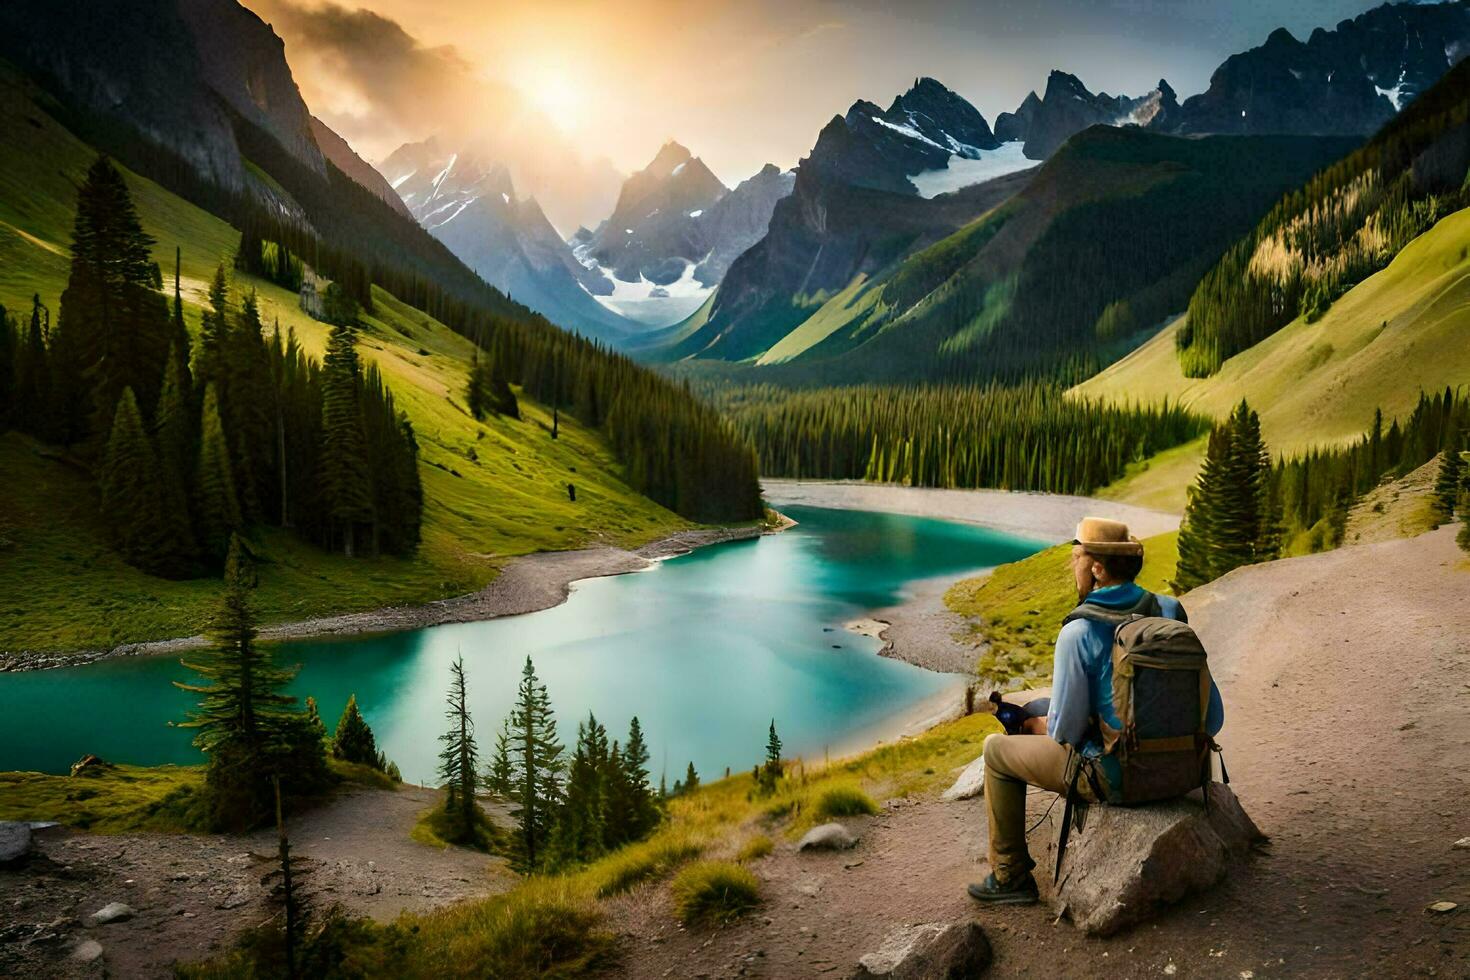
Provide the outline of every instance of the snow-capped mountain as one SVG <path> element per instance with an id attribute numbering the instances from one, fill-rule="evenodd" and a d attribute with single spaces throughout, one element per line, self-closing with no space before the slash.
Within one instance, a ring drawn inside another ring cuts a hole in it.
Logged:
<path id="1" fill-rule="evenodd" d="M 417 221 L 483 279 L 562 326 L 608 340 L 617 340 L 627 334 L 630 324 L 592 298 L 594 293 L 612 293 L 611 284 L 577 262 L 534 198 L 519 198 L 506 167 L 484 162 L 474 155 L 445 151 L 435 139 L 401 146 L 379 168 Z"/>
<path id="2" fill-rule="evenodd" d="M 661 148 L 651 163 L 625 181 L 613 214 L 594 231 L 579 229 L 569 243 L 585 270 L 604 281 L 606 289 L 597 293 L 600 302 L 621 314 L 651 326 L 664 326 L 684 318 L 700 306 L 722 279 L 734 259 L 764 237 L 775 203 L 790 193 L 795 177 L 770 165 L 729 191 L 700 159 L 672 140 Z"/>
<path id="3" fill-rule="evenodd" d="M 1212 75 L 1208 91 L 1185 100 L 1175 131 L 1183 133 L 1281 133 L 1357 135 L 1375 131 L 1470 52 L 1470 4 L 1458 2 L 1434 4 L 1387 4 L 1340 23 L 1334 30 L 1315 29 L 1304 43 L 1282 28 L 1272 32 L 1263 45 L 1228 58 Z"/>

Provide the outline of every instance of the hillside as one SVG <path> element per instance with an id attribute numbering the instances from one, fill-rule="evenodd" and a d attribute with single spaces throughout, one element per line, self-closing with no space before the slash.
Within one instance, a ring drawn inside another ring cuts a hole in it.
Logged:
<path id="1" fill-rule="evenodd" d="M 1244 397 L 1260 413 L 1264 437 L 1274 451 L 1295 452 L 1315 444 L 1338 443 L 1360 436 L 1371 421 L 1375 405 L 1388 417 L 1407 415 L 1421 392 L 1463 385 L 1470 376 L 1470 346 L 1464 339 L 1470 319 L 1470 212 L 1468 208 L 1447 217 L 1410 243 L 1384 268 L 1341 296 L 1316 323 L 1299 316 L 1277 332 L 1227 360 L 1210 378 L 1186 378 L 1174 348 L 1178 320 L 1132 354 L 1071 390 L 1074 396 L 1125 402 L 1177 402 L 1197 412 L 1220 417 Z"/>
<path id="2" fill-rule="evenodd" d="M 1033 175 L 1017 174 L 965 191 L 976 200 L 987 187 L 1016 191 L 992 195 L 987 212 L 945 238 L 887 264 L 866 269 L 804 307 L 793 306 L 785 328 L 753 353 L 764 367 L 756 376 L 776 383 L 941 380 L 1015 376 L 1037 372 L 1077 377 L 1125 352 L 1184 304 L 1198 277 L 1226 244 L 1252 225 L 1271 201 L 1351 146 L 1348 141 L 1303 137 L 1219 137 L 1191 140 L 1099 125 L 1074 137 Z M 716 329 L 722 296 L 717 297 L 710 324 Z"/>
<path id="3" fill-rule="evenodd" d="M 364 317 L 360 354 L 377 365 L 418 432 L 425 506 L 422 544 L 413 560 L 349 560 L 322 552 L 279 531 L 260 532 L 268 564 L 261 570 L 260 606 L 267 621 L 432 599 L 473 590 L 492 578 L 505 557 L 534 550 L 570 548 L 595 540 L 642 544 L 688 524 L 630 489 L 606 441 L 562 412 L 559 440 L 549 439 L 550 411 L 522 395 L 522 422 L 496 418 L 476 424 L 463 409 L 461 393 L 473 345 L 442 323 L 374 287 L 374 312 Z M 66 649 L 193 633 L 217 587 L 212 581 L 171 582 L 150 577 L 123 564 L 108 547 L 88 479 L 26 436 L 0 435 L 0 534 L 5 552 L 0 570 L 0 649 Z M 55 315 L 66 276 L 75 190 L 96 154 L 47 113 L 48 99 L 7 70 L 0 78 L 0 130 L 27 133 L 28 152 L 0 156 L 0 305 L 28 315 L 33 292 Z M 218 261 L 227 260 L 240 240 L 237 229 L 134 173 L 127 182 L 161 265 L 171 271 L 175 244 L 181 247 L 186 323 L 197 334 L 204 291 Z M 264 281 L 239 274 L 236 289 L 256 289 L 264 322 L 294 330 L 308 353 L 320 358 L 329 327 L 301 313 L 296 295 Z M 567 501 L 566 482 L 577 483 L 577 503 Z"/>

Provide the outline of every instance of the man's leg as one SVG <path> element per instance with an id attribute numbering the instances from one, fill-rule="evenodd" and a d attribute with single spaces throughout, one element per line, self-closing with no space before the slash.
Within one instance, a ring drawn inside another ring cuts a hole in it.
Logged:
<path id="1" fill-rule="evenodd" d="M 1049 736 L 992 734 L 984 744 L 985 770 L 985 792 L 989 822 L 989 858 L 993 874 L 1002 885 L 1015 881 L 1025 876 L 1034 866 L 1026 844 L 1025 810 L 1027 785 L 1035 785 L 1059 794 L 1065 792 L 1064 780 L 1068 751 Z"/>

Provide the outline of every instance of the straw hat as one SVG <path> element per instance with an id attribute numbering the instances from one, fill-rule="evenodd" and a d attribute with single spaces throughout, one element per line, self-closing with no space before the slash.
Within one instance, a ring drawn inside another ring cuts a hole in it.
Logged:
<path id="1" fill-rule="evenodd" d="M 1143 555 L 1143 547 L 1137 538 L 1130 535 L 1126 523 L 1099 517 L 1084 517 L 1078 524 L 1073 544 L 1082 546 L 1086 552 L 1096 555 Z"/>

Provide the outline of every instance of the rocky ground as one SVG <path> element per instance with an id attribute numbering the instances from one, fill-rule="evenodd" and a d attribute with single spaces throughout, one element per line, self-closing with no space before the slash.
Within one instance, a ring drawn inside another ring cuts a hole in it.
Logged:
<path id="1" fill-rule="evenodd" d="M 977 920 L 991 940 L 997 976 L 1398 977 L 1470 977 L 1470 850 L 1453 846 L 1470 833 L 1470 766 L 1463 765 L 1470 743 L 1470 567 L 1448 528 L 1419 538 L 1361 546 L 1237 571 L 1185 598 L 1193 622 L 1207 643 L 1228 709 L 1222 738 L 1234 790 L 1272 845 L 1215 890 L 1185 901 L 1158 920 L 1107 939 L 1087 939 L 1045 907 L 978 909 L 963 888 L 985 874 L 984 801 L 896 800 L 877 817 L 846 821 L 861 839 L 852 851 L 799 854 L 789 840 L 752 866 L 765 884 L 763 911 L 721 931 L 688 931 L 676 925 L 664 886 L 648 885 L 614 902 L 611 919 L 624 940 L 619 977 L 814 977 L 851 975 L 859 956 L 876 949 L 893 930 L 917 923 Z M 1053 796 L 1032 792 L 1033 854 L 1045 865 L 1059 812 L 1043 820 Z M 1435 902 L 1457 903 L 1448 913 L 1428 910 Z"/>
<path id="2" fill-rule="evenodd" d="M 211 835 L 88 835 L 57 828 L 37 832 L 34 852 L 21 867 L 0 870 L 0 977 L 168 976 L 172 962 L 201 959 L 224 950 L 242 928 L 262 922 L 273 914 L 262 879 L 277 866 L 274 830 L 240 838 Z M 399 914 L 505 890 L 516 881 L 501 859 L 457 848 L 439 849 L 411 841 L 409 834 L 420 813 L 440 800 L 438 791 L 406 786 L 396 792 L 353 790 L 289 823 L 293 853 L 303 859 L 303 886 L 318 908 L 339 904 L 347 912 L 387 921 Z M 120 918 L 95 925 L 88 918 L 114 902 L 128 907 Z"/>

